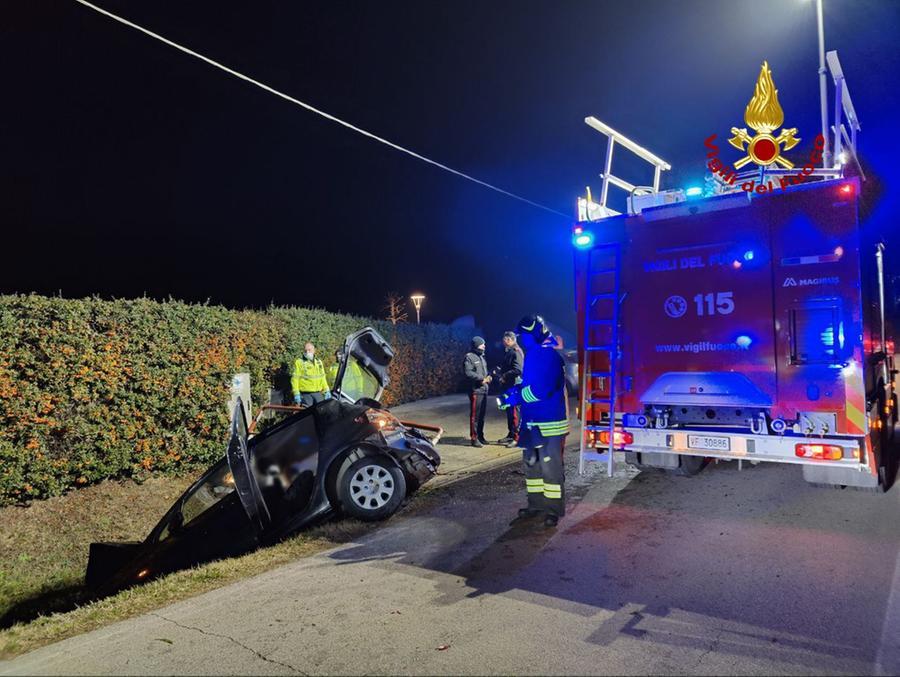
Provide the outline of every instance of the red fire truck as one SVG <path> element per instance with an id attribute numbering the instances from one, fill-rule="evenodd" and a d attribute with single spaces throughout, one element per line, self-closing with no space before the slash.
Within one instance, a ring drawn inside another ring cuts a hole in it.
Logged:
<path id="1" fill-rule="evenodd" d="M 825 150 L 822 169 L 809 164 L 799 171 L 777 154 L 780 140 L 797 132 L 794 128 L 776 138 L 767 132 L 783 120 L 773 83 L 758 87 L 744 117 L 751 127 L 761 128 L 749 114 L 763 109 L 772 115 L 770 126 L 755 139 L 733 127 L 730 144 L 739 148 L 766 139 L 768 158 L 747 157 L 734 164 L 741 167 L 754 158 L 760 166 L 741 175 L 722 171 L 713 137 L 707 138 L 711 188 L 659 192 L 660 177 L 671 165 L 592 116 L 584 122 L 608 137 L 601 200 L 579 199 L 579 221 L 574 228 L 576 305 L 579 324 L 582 434 L 581 463 L 603 459 L 612 475 L 614 450 L 624 450 L 626 462 L 642 467 L 662 467 L 679 474 L 697 474 L 710 459 L 802 464 L 804 478 L 812 483 L 877 489 L 889 485 L 898 447 L 892 445 L 898 410 L 894 382 L 894 346 L 886 317 L 883 243 L 858 221 L 862 171 L 856 158 L 857 119 L 835 51 L 826 55 L 837 93 L 832 162 L 822 135 L 813 147 Z M 636 186 L 612 174 L 613 145 L 623 147 L 654 166 L 653 186 Z M 629 193 L 627 215 L 606 207 L 610 185 Z M 766 63 L 759 78 L 772 77 Z"/>
<path id="2" fill-rule="evenodd" d="M 711 459 L 802 464 L 805 480 L 816 483 L 868 487 L 884 485 L 897 413 L 892 342 L 885 316 L 884 245 L 859 227 L 859 179 L 836 178 L 781 189 L 764 195 L 742 191 L 703 199 L 689 200 L 577 225 L 575 267 L 582 384 L 583 458 L 612 461 L 608 448 L 622 449 L 630 464 L 667 468 L 679 474 L 696 474 Z"/>

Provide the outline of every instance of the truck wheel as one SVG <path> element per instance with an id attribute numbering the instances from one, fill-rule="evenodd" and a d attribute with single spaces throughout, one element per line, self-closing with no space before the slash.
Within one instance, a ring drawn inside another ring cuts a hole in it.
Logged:
<path id="1" fill-rule="evenodd" d="M 357 460 L 342 474 L 338 488 L 338 497 L 345 513 L 364 521 L 375 521 L 387 519 L 396 511 L 406 496 L 406 482 L 403 472 L 388 460 L 378 456 L 366 456 Z"/>
<path id="2" fill-rule="evenodd" d="M 679 468 L 667 469 L 667 472 L 676 476 L 691 476 L 696 475 L 708 464 L 709 459 L 705 457 L 682 455 L 679 458 Z"/>

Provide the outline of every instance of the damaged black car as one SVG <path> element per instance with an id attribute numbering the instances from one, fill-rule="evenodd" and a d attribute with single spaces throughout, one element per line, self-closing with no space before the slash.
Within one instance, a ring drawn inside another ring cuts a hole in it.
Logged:
<path id="1" fill-rule="evenodd" d="M 369 326 L 347 337 L 341 350 L 339 366 L 330 398 L 309 408 L 271 407 L 288 416 L 258 434 L 249 429 L 240 400 L 235 408 L 226 454 L 179 498 L 142 543 L 92 543 L 85 583 L 98 594 L 106 594 L 199 563 L 242 554 L 256 547 L 273 543 L 335 512 L 369 521 L 382 520 L 392 515 L 411 494 L 434 475 L 441 460 L 435 448 L 441 434 L 440 428 L 400 421 L 378 402 L 388 382 L 388 367 L 394 355 L 390 344 Z"/>

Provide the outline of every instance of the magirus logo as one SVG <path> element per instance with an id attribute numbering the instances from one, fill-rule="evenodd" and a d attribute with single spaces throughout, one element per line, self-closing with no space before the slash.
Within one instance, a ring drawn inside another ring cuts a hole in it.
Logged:
<path id="1" fill-rule="evenodd" d="M 836 285 L 840 283 L 840 278 L 836 276 L 830 277 L 808 278 L 800 278 L 799 280 L 793 277 L 786 277 L 782 286 L 785 287 L 801 287 L 808 286 L 831 285 Z"/>

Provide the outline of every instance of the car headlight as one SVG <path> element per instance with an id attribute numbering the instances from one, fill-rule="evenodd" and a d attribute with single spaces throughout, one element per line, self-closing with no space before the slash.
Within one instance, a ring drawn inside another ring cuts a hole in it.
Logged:
<path id="1" fill-rule="evenodd" d="M 376 409 L 368 409 L 365 413 L 366 419 L 379 430 L 388 431 L 397 429 L 401 427 L 399 420 L 388 411 Z"/>

